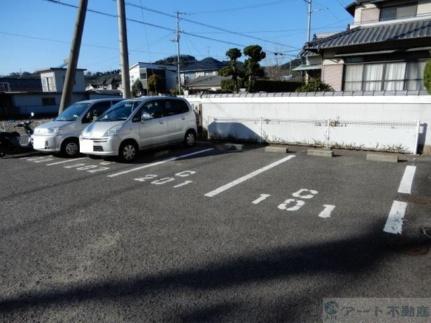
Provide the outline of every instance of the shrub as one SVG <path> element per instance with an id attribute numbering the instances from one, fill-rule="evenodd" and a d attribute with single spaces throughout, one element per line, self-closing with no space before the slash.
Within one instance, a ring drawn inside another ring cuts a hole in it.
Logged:
<path id="1" fill-rule="evenodd" d="M 323 92 L 334 91 L 334 89 L 329 85 L 319 80 L 314 80 L 310 81 L 308 83 L 303 85 L 297 89 L 296 88 L 296 92 Z"/>
<path id="2" fill-rule="evenodd" d="M 236 91 L 236 85 L 234 80 L 231 79 L 221 80 L 221 88 L 223 92 L 225 92 L 232 93 Z"/>
<path id="3" fill-rule="evenodd" d="M 431 94 L 431 60 L 429 60 L 426 65 L 424 73 L 424 85 L 428 92 L 429 93 Z"/>

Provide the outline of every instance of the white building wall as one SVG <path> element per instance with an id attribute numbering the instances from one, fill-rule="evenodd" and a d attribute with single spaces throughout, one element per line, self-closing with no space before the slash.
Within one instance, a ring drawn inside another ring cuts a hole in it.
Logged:
<path id="1" fill-rule="evenodd" d="M 55 81 L 55 76 L 54 72 L 45 72 L 40 74 L 41 78 L 42 86 L 42 91 L 45 92 L 57 92 L 57 87 Z"/>
<path id="2" fill-rule="evenodd" d="M 314 143 L 324 144 L 328 142 L 333 146 L 390 151 L 394 150 L 415 153 L 417 142 L 425 146 L 424 151 L 431 154 L 431 96 L 329 96 L 301 97 L 251 96 L 246 97 L 232 96 L 215 96 L 201 97 L 193 96 L 186 97 L 195 107 L 201 107 L 203 126 L 208 132 L 210 136 L 242 139 L 263 140 L 271 142 L 313 144 Z M 421 125 L 418 131 L 418 121 Z"/>
<path id="3" fill-rule="evenodd" d="M 140 67 L 141 66 L 137 65 L 132 68 L 131 68 L 129 72 L 130 80 L 130 86 L 132 87 L 134 83 L 138 79 L 140 79 Z"/>
<path id="4" fill-rule="evenodd" d="M 418 10 L 417 15 L 420 16 L 426 15 L 431 13 L 431 0 L 419 0 L 418 6 Z"/>
<path id="5" fill-rule="evenodd" d="M 66 72 L 66 69 L 55 69 L 55 70 L 43 72 L 40 74 L 41 78 L 42 86 L 42 92 L 62 92 L 64 84 Z M 84 70 L 77 70 L 75 77 L 75 83 L 73 88 L 73 92 L 85 92 L 85 87 Z"/>
<path id="6" fill-rule="evenodd" d="M 61 93 L 33 94 L 19 93 L 21 94 L 13 94 L 12 101 L 18 113 L 22 115 L 27 115 L 33 112 L 37 115 L 40 114 L 54 114 L 58 112 L 58 110 L 61 98 Z M 73 93 L 71 103 L 87 99 L 87 98 L 85 93 Z M 54 99 L 55 104 L 51 105 L 43 105 L 43 98 L 47 98 Z"/>

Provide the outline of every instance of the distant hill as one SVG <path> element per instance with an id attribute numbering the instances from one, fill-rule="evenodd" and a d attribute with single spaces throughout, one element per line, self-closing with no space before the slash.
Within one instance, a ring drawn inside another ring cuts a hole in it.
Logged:
<path id="1" fill-rule="evenodd" d="M 181 68 L 186 67 L 192 64 L 194 64 L 198 62 L 194 56 L 188 55 L 180 55 L 180 66 Z M 165 65 L 176 65 L 177 63 L 177 56 L 169 56 L 169 57 L 155 61 L 154 63 L 156 64 Z"/>

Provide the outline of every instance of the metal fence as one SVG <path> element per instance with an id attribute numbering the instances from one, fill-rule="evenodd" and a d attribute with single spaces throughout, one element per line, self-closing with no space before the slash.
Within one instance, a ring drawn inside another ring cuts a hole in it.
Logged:
<path id="1" fill-rule="evenodd" d="M 290 144 L 297 144 L 336 148 L 359 149 L 411 153 L 417 153 L 420 122 L 382 122 L 329 119 L 320 120 L 298 119 L 238 118 L 219 118 L 208 116 L 204 121 L 210 138 L 217 139 L 234 139 L 247 141 Z"/>

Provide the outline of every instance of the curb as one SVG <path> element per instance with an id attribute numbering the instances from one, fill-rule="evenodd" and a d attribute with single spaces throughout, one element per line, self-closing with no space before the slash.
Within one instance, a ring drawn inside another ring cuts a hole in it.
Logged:
<path id="1" fill-rule="evenodd" d="M 329 149 L 308 149 L 307 151 L 307 155 L 311 156 L 324 157 L 330 158 L 334 157 L 333 151 Z"/>
<path id="2" fill-rule="evenodd" d="M 269 146 L 265 147 L 265 152 L 272 153 L 287 153 L 289 152 L 288 147 L 278 146 Z"/>
<path id="3" fill-rule="evenodd" d="M 396 154 L 375 153 L 367 153 L 366 158 L 367 161 L 383 162 L 394 163 L 398 163 L 399 161 L 399 156 Z"/>

